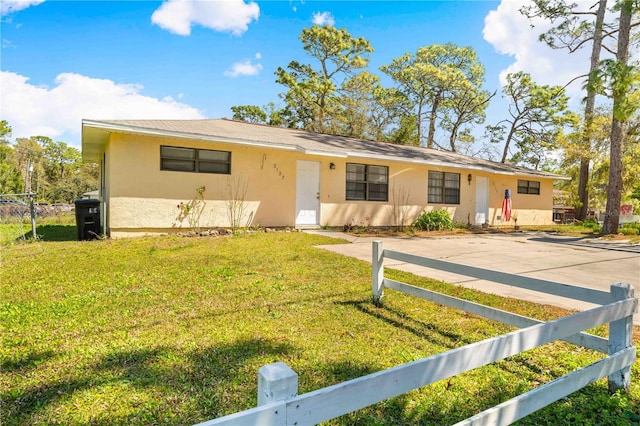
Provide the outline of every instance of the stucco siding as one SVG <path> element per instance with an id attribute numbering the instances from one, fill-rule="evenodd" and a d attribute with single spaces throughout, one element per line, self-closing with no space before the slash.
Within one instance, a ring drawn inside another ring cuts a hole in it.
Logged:
<path id="1" fill-rule="evenodd" d="M 318 162 L 320 171 L 319 210 L 318 225 L 337 227 L 345 225 L 386 226 L 410 225 L 424 211 L 446 209 L 456 222 L 473 223 L 476 215 L 476 180 L 480 177 L 488 178 L 488 223 L 493 226 L 514 225 L 501 219 L 501 207 L 505 189 L 511 189 L 513 210 L 520 224 L 552 224 L 552 179 L 540 179 L 540 195 L 517 194 L 517 176 L 495 174 L 456 167 L 434 166 L 407 162 L 302 153 L 294 149 L 282 149 L 233 143 L 118 133 L 112 133 L 106 146 L 105 182 L 107 188 L 102 195 L 106 205 L 107 225 L 112 237 L 174 231 L 193 228 L 230 227 L 231 200 L 237 200 L 236 207 L 243 210 L 237 225 L 270 226 L 275 227 L 296 226 L 296 167 L 298 160 Z M 231 152 L 231 174 L 196 173 L 160 170 L 160 149 L 161 145 Z M 388 166 L 388 202 L 346 200 L 346 163 Z M 460 203 L 443 205 L 427 203 L 429 170 L 460 174 Z M 189 216 L 178 206 L 182 203 L 196 205 L 199 212 L 197 218 Z M 201 201 L 196 190 L 205 187 Z"/>
<path id="2" fill-rule="evenodd" d="M 524 180 L 534 180 L 540 182 L 540 194 L 518 194 L 518 179 L 525 179 L 514 176 L 510 176 L 496 175 L 490 182 L 490 186 L 489 190 L 490 194 L 491 218 L 490 225 L 495 226 L 515 225 L 513 218 L 517 217 L 519 225 L 546 225 L 553 224 L 553 181 L 550 179 L 534 179 L 528 178 Z M 506 189 L 510 189 L 511 194 L 512 218 L 509 222 L 505 221 L 501 209 Z"/>
<path id="3" fill-rule="evenodd" d="M 202 143 L 172 139 L 121 135 L 114 135 L 111 142 L 110 195 L 110 227 L 114 229 L 167 228 L 189 227 L 188 219 L 178 220 L 180 203 L 189 203 L 198 199 L 198 188 L 204 187 L 203 200 L 203 209 L 198 222 L 200 227 L 230 227 L 229 211 L 232 207 L 228 200 L 232 198 L 239 201 L 236 205 L 245 212 L 240 221 L 241 225 L 262 224 L 270 226 L 292 226 L 294 222 L 295 188 L 295 154 L 273 150 L 223 144 Z M 231 151 L 231 174 L 192 173 L 160 170 L 160 145 Z"/>

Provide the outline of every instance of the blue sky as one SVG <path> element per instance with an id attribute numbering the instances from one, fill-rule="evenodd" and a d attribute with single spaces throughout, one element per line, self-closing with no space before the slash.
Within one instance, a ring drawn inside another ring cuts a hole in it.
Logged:
<path id="1" fill-rule="evenodd" d="M 529 71 L 537 82 L 545 84 L 564 84 L 574 76 L 584 73 L 588 51 L 571 57 L 565 52 L 553 51 L 536 40 L 544 25 L 531 29 L 529 22 L 517 12 L 523 1 L 258 1 L 228 0 L 108 1 L 2 0 L 0 116 L 13 126 L 13 138 L 43 135 L 80 147 L 81 119 L 168 118 L 231 118 L 230 106 L 248 104 L 262 106 L 271 101 L 277 102 L 284 88 L 275 82 L 274 71 L 294 60 L 314 64 L 304 51 L 298 38 L 302 30 L 316 23 L 346 28 L 352 36 L 367 38 L 375 50 L 371 55 L 369 70 L 383 77 L 378 68 L 407 52 L 414 53 L 421 46 L 448 42 L 474 47 L 486 69 L 486 89 L 498 90 L 506 72 L 520 70 Z M 499 98 L 490 106 L 487 124 L 496 122 L 505 116 L 506 106 Z M 569 91 L 577 101 L 580 96 L 579 85 Z M 391 81 L 382 79 L 390 87 Z"/>

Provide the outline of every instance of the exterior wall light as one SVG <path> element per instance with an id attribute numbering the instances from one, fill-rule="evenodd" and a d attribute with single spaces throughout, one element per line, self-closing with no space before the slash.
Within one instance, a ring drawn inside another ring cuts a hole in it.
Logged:
<path id="1" fill-rule="evenodd" d="M 472 180 L 472 175 L 469 173 L 467 177 L 468 183 L 470 187 Z"/>
<path id="2" fill-rule="evenodd" d="M 337 167 L 336 166 L 335 163 L 331 162 L 329 166 L 330 169 L 333 170 Z"/>

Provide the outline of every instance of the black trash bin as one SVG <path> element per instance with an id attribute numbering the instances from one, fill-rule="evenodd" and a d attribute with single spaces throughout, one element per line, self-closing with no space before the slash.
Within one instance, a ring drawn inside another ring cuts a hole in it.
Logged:
<path id="1" fill-rule="evenodd" d="M 99 238 L 101 233 L 100 226 L 100 201 L 96 199 L 79 199 L 75 201 L 75 212 L 78 236 L 78 240 L 90 240 Z"/>

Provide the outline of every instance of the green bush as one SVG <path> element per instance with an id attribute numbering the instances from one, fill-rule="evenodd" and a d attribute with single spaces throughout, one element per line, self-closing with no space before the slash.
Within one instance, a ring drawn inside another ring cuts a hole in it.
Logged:
<path id="1" fill-rule="evenodd" d="M 586 228 L 595 229 L 599 228 L 599 224 L 596 218 L 587 218 L 581 225 Z"/>
<path id="2" fill-rule="evenodd" d="M 626 223 L 622 225 L 622 228 L 625 229 L 633 229 L 640 230 L 640 222 L 636 222 L 632 223 Z"/>
<path id="3" fill-rule="evenodd" d="M 639 230 L 635 228 L 629 227 L 624 227 L 619 230 L 620 235 L 621 234 L 626 235 L 637 235 L 639 234 Z"/>
<path id="4" fill-rule="evenodd" d="M 456 222 L 453 222 L 453 228 L 458 229 L 466 229 L 470 226 L 467 223 L 458 221 L 454 221 Z"/>
<path id="5" fill-rule="evenodd" d="M 453 224 L 451 218 L 446 210 L 436 210 L 438 211 L 424 212 L 416 219 L 413 225 L 417 229 L 425 231 L 440 230 L 448 229 L 449 230 L 453 229 Z"/>

